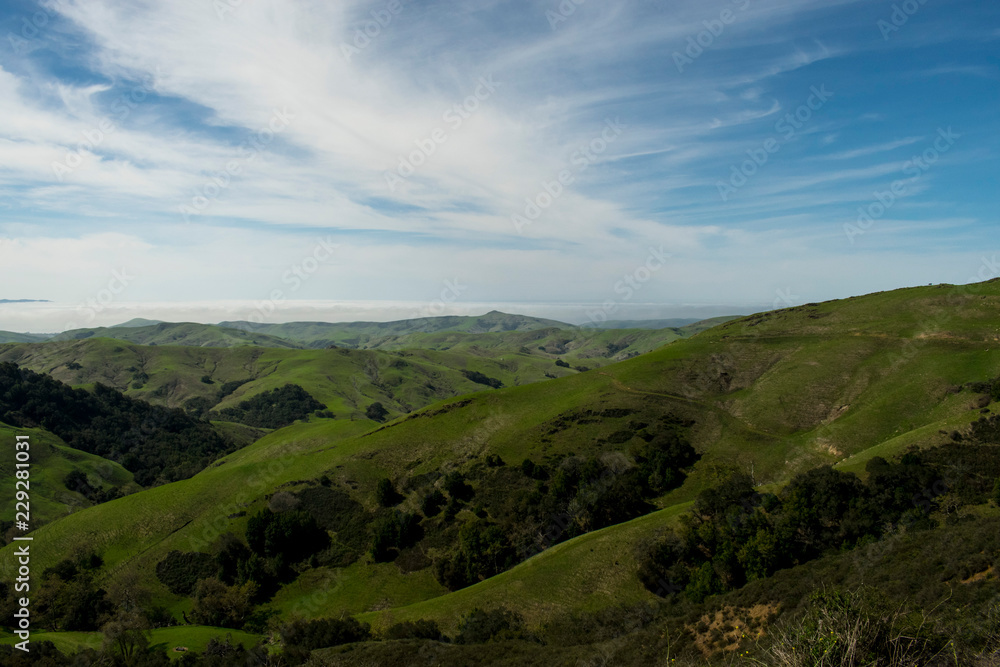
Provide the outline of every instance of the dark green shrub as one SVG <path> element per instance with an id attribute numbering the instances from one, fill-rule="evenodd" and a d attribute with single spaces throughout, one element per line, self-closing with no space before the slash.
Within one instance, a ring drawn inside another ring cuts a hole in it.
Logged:
<path id="1" fill-rule="evenodd" d="M 362 624 L 352 617 L 341 619 L 320 619 L 309 621 L 296 620 L 282 627 L 280 631 L 281 638 L 286 647 L 296 647 L 309 651 L 317 649 L 364 641 L 371 638 L 370 628 L 369 624 Z"/>
<path id="2" fill-rule="evenodd" d="M 428 518 L 435 516 L 440 512 L 442 507 L 448 501 L 439 490 L 435 489 L 422 497 L 420 501 L 420 511 Z"/>
<path id="3" fill-rule="evenodd" d="M 283 387 L 262 393 L 240 403 L 235 407 L 222 410 L 220 414 L 224 417 L 254 427 L 277 429 L 291 424 L 300 419 L 304 419 L 317 410 L 324 410 L 326 406 L 319 402 L 298 385 L 287 384 Z"/>
<path id="4" fill-rule="evenodd" d="M 175 550 L 168 553 L 166 557 L 157 564 L 156 573 L 158 580 L 162 583 L 173 593 L 177 595 L 188 596 L 194 591 L 199 580 L 216 576 L 219 566 L 215 558 L 210 554 L 198 552 L 182 552 Z"/>
<path id="5" fill-rule="evenodd" d="M 404 499 L 396 490 L 391 480 L 384 478 L 377 482 L 375 495 L 376 501 L 381 507 L 393 507 L 399 504 Z"/>
<path id="6" fill-rule="evenodd" d="M 493 641 L 501 641 L 510 639 L 525 638 L 523 618 L 517 613 L 502 607 L 491 610 L 484 610 L 476 608 L 463 618 L 459 626 L 459 633 L 455 640 L 456 644 L 481 644 Z"/>
<path id="7" fill-rule="evenodd" d="M 372 555 L 376 562 L 384 562 L 393 560 L 401 550 L 413 545 L 423 537 L 423 530 L 419 523 L 419 517 L 414 514 L 400 512 L 396 511 L 377 520 L 373 527 L 373 540 L 371 550 Z"/>
<path id="8" fill-rule="evenodd" d="M 549 477 L 547 472 L 543 466 L 539 466 L 529 459 L 524 459 L 521 465 L 521 469 L 525 476 L 538 480 L 545 480 Z"/>
<path id="9" fill-rule="evenodd" d="M 415 639 L 422 639 L 435 641 L 439 641 L 443 639 L 442 633 L 436 622 L 432 620 L 422 620 L 408 621 L 394 624 L 385 631 L 385 639 L 392 640 Z"/>
<path id="10" fill-rule="evenodd" d="M 368 419 L 378 422 L 383 422 L 389 414 L 388 410 L 379 402 L 375 402 L 368 406 L 365 413 Z"/>
<path id="11" fill-rule="evenodd" d="M 474 495 L 475 491 L 470 485 L 466 483 L 465 478 L 461 473 L 455 472 L 451 472 L 444 478 L 443 487 L 446 493 L 453 499 L 463 501 L 470 500 Z"/>
<path id="12" fill-rule="evenodd" d="M 329 536 L 308 513 L 300 510 L 276 514 L 267 508 L 249 519 L 246 530 L 247 543 L 253 552 L 265 558 L 280 556 L 288 563 L 295 563 L 327 548 L 330 544 Z"/>
<path id="13" fill-rule="evenodd" d="M 492 388 L 500 388 L 504 385 L 499 379 L 491 378 L 477 371 L 473 371 L 463 370 L 462 372 L 465 377 L 471 381 L 480 384 L 488 386 Z"/>

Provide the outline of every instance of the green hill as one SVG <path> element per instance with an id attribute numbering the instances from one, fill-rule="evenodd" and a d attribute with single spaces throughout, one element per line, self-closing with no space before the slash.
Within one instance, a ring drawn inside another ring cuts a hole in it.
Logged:
<path id="1" fill-rule="evenodd" d="M 82 329 L 64 332 L 54 336 L 49 340 L 56 341 L 84 340 L 90 338 L 112 338 L 144 345 L 179 345 L 195 347 L 220 347 L 259 346 L 283 348 L 296 348 L 300 346 L 282 339 L 262 334 L 252 334 L 244 331 L 211 325 L 192 323 L 162 323 L 147 325 L 134 321 L 113 327 Z"/>
<path id="2" fill-rule="evenodd" d="M 363 418 L 365 407 L 378 400 L 394 415 L 407 413 L 442 399 L 487 388 L 467 378 L 462 371 L 478 372 L 511 386 L 579 372 L 572 369 L 555 366 L 551 357 L 540 353 L 501 358 L 477 357 L 446 351 L 419 350 L 399 352 L 347 350 L 294 350 L 256 347 L 208 348 L 161 346 L 142 346 L 105 338 L 0 347 L 0 361 L 10 361 L 75 386 L 87 386 L 98 382 L 122 390 L 128 395 L 171 407 L 226 409 L 257 394 L 291 383 L 300 385 L 339 418 Z M 220 391 L 232 383 L 243 383 L 220 398 Z"/>
<path id="3" fill-rule="evenodd" d="M 482 333 L 536 330 L 546 328 L 573 329 L 572 325 L 556 321 L 492 311 L 482 316 L 454 316 L 432 317 L 385 322 L 364 322 L 332 323 L 314 322 L 279 324 L 255 323 L 244 321 L 222 322 L 219 326 L 266 334 L 295 341 L 310 346 L 337 344 L 350 347 L 362 347 L 369 341 L 418 333 L 428 333 L 446 331 L 469 333 Z"/>
<path id="4" fill-rule="evenodd" d="M 446 399 L 379 425 L 361 418 L 302 422 L 272 432 L 193 477 L 75 513 L 37 530 L 34 557 L 40 569 L 57 563 L 67 550 L 93 548 L 104 558 L 106 578 L 133 572 L 173 614 L 192 610 L 192 597 L 170 592 L 156 574 L 173 552 L 221 553 L 226 535 L 249 535 L 255 522 L 297 511 L 323 522 L 331 546 L 298 565 L 293 578 L 281 579 L 267 605 L 281 617 L 321 618 L 360 613 L 378 629 L 401 620 L 431 619 L 452 634 L 469 611 L 503 604 L 522 615 L 530 632 L 550 632 L 570 614 L 613 616 L 619 605 L 664 604 L 640 585 L 636 572 L 642 548 L 676 523 L 700 492 L 741 471 L 752 476 L 760 488 L 778 488 L 795 475 L 828 464 L 865 474 L 867 460 L 969 441 L 975 422 L 999 406 L 986 388 L 1000 373 L 1000 280 L 967 287 L 921 287 L 769 312 L 731 321 L 643 355 L 584 373 Z M 237 349 L 195 357 L 227 369 L 224 378 L 255 370 L 259 390 L 295 381 L 335 411 L 352 412 L 338 385 L 316 381 L 317 367 L 382 356 L 404 360 L 406 372 L 424 372 L 424 361 L 446 352 L 470 360 L 471 352 L 424 350 L 419 357 L 352 350 L 296 351 Z M 634 519 L 600 528 L 590 501 L 629 491 L 615 486 L 649 464 L 650 446 L 665 438 L 691 442 L 699 459 L 676 479 L 683 484 L 647 499 L 650 508 Z M 507 538 L 531 545 L 537 533 L 541 552 L 502 573 L 451 593 L 442 582 L 440 565 L 467 557 L 493 525 L 507 529 L 509 516 L 535 516 Z M 561 490 L 573 497 L 567 514 L 532 514 Z M 76 343 L 119 347 L 90 352 L 100 359 L 149 353 L 107 341 Z M 424 508 L 433 491 L 445 491 L 449 505 L 438 514 Z M 46 345 L 7 348 L 3 353 L 39 359 Z M 387 529 L 391 555 L 384 558 L 370 545 Z M 995 579 L 984 577 L 983 600 L 998 593 Z M 385 501 L 381 482 L 388 479 L 395 498 Z M 9 577 L 11 558 L 3 558 L 4 577 Z M 990 512 L 985 505 L 965 512 Z"/>
<path id="5" fill-rule="evenodd" d="M 160 324 L 164 324 L 164 322 L 160 320 L 153 320 L 142 318 L 134 318 L 126 322 L 110 327 L 111 328 L 129 328 L 148 327 Z"/>
<path id="6" fill-rule="evenodd" d="M 49 339 L 50 335 L 40 334 L 26 334 L 2 331 L 0 331 L 0 344 L 7 343 L 19 343 L 38 342 Z"/>
<path id="7" fill-rule="evenodd" d="M 0 438 L 5 442 L 14 442 L 17 435 L 26 435 L 30 437 L 32 470 L 31 481 L 31 506 L 34 526 L 38 526 L 94 504 L 92 500 L 82 494 L 80 486 L 69 490 L 66 485 L 66 476 L 75 471 L 84 475 L 90 487 L 95 490 L 119 489 L 123 494 L 138 491 L 141 487 L 133 482 L 133 476 L 119 464 L 96 455 L 71 448 L 56 436 L 42 429 L 15 428 L 0 422 Z M 5 507 L 14 507 L 16 490 L 14 483 L 14 457 L 6 457 L 0 464 L 0 479 L 5 480 L 0 491 L 0 502 Z M 5 516 L 3 520 L 5 533 L 11 517 Z"/>
<path id="8" fill-rule="evenodd" d="M 694 325 L 698 325 L 698 330 L 703 330 L 742 316 L 733 315 L 716 317 L 706 319 L 690 318 L 677 318 L 653 320 L 610 320 L 599 323 L 585 323 L 579 326 L 583 328 L 612 329 L 662 329 L 671 328 L 677 330 L 687 330 Z"/>
<path id="9" fill-rule="evenodd" d="M 74 330 L 50 337 L 53 342 L 109 338 L 142 345 L 228 348 L 246 346 L 292 349 L 324 349 L 334 347 L 353 349 L 408 350 L 426 349 L 467 353 L 479 357 L 498 357 L 541 352 L 553 361 L 558 357 L 570 362 L 589 360 L 588 368 L 650 351 L 679 338 L 689 337 L 727 319 L 718 318 L 674 328 L 586 329 L 554 321 L 493 311 L 481 317 L 440 317 L 382 323 L 359 322 L 336 324 L 324 323 L 255 324 L 247 322 L 225 322 L 218 325 L 187 323 L 167 323 L 138 319 L 112 327 Z M 7 342 L 34 342 L 38 339 L 19 336 Z"/>

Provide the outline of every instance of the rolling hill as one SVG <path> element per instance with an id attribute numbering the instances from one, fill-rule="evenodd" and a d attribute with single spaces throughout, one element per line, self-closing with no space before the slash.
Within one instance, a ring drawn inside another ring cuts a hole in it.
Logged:
<path id="1" fill-rule="evenodd" d="M 339 384 L 316 379 L 326 364 L 363 367 L 361 359 L 392 359 L 383 382 L 391 386 L 394 372 L 431 375 L 434 354 L 474 359 L 469 350 L 402 354 L 349 350 L 193 350 L 184 363 L 213 369 L 212 378 L 255 376 L 254 392 L 287 381 L 299 382 L 336 413 L 338 419 L 302 422 L 273 431 L 193 477 L 78 512 L 36 530 L 34 556 L 39 569 L 56 564 L 67 550 L 93 548 L 104 558 L 106 580 L 131 572 L 174 615 L 192 611 L 192 598 L 171 592 L 156 574 L 173 553 L 218 553 L 228 537 L 252 534 L 253 521 L 296 509 L 323 520 L 333 545 L 281 582 L 265 605 L 280 617 L 331 618 L 358 614 L 380 631 L 399 621 L 432 620 L 453 635 L 476 608 L 517 610 L 531 633 L 550 634 L 569 618 L 612 617 L 621 606 L 654 605 L 653 617 L 614 637 L 632 637 L 629 650 L 658 639 L 645 631 L 699 633 L 661 620 L 691 613 L 691 626 L 716 603 L 740 599 L 741 591 L 710 598 L 705 607 L 663 602 L 642 587 L 636 573 L 642 549 L 680 521 L 701 492 L 740 472 L 751 475 L 759 489 L 778 489 L 795 476 L 826 464 L 864 476 L 875 455 L 889 459 L 967 441 L 977 421 L 999 408 L 995 398 L 979 389 L 1000 377 L 1000 280 L 969 286 L 929 286 L 780 310 L 731 321 L 634 358 L 549 380 L 431 401 L 382 425 L 358 418 Z M 441 564 L 462 556 L 481 532 L 501 525 L 519 503 L 556 494 L 568 471 L 590 465 L 605 470 L 595 487 L 580 486 L 569 514 L 555 514 L 530 527 L 542 536 L 539 553 L 478 583 L 452 590 L 442 583 Z M 646 499 L 647 508 L 633 518 L 588 531 L 587 492 L 599 498 L 644 463 L 646 446 L 666 436 L 691 442 L 698 459 L 677 478 L 682 483 Z M 45 367 L 44 357 L 64 345 L 78 345 L 83 367 L 144 357 L 150 378 L 166 375 L 161 365 L 179 353 L 165 348 L 140 348 L 106 340 L 6 347 L 3 357 Z M 373 533 L 409 515 L 421 525 L 388 560 L 367 549 Z M 438 515 L 423 508 L 435 489 L 465 500 Z M 996 509 L 985 505 L 961 509 L 960 521 L 995 521 Z M 979 598 L 999 594 L 996 577 L 982 576 Z M 379 493 L 385 479 L 399 498 L 386 507 Z M 907 548 L 931 544 L 905 535 Z M 9 578 L 11 558 L 6 547 L 2 567 Z M 905 542 L 885 542 L 883 556 Z M 358 391 L 371 400 L 371 381 Z M 774 582 L 794 580 L 779 572 Z M 390 642 L 371 650 L 390 651 Z M 827 581 L 846 582 L 831 573 Z"/>
<path id="2" fill-rule="evenodd" d="M 272 335 L 312 346 L 323 343 L 359 347 L 365 342 L 375 339 L 402 336 L 415 333 L 429 333 L 447 331 L 470 333 L 488 333 L 495 332 L 528 331 L 547 328 L 572 329 L 572 325 L 553 320 L 508 314 L 497 311 L 492 311 L 482 316 L 441 316 L 385 322 L 309 323 L 268 324 L 243 321 L 221 322 L 219 326 Z"/>
<path id="3" fill-rule="evenodd" d="M 58 342 L 63 341 L 85 340 L 89 338 L 110 338 L 145 345 L 179 345 L 193 347 L 230 347 L 256 345 L 267 347 L 288 348 L 296 348 L 300 346 L 283 339 L 218 326 L 193 323 L 161 323 L 149 325 L 133 321 L 121 326 L 72 330 L 55 335 L 50 340 Z"/>
<path id="4" fill-rule="evenodd" d="M 46 340 L 51 337 L 49 335 L 39 334 L 29 334 L 0 331 L 0 344 L 7 343 L 17 343 L 38 342 Z"/>

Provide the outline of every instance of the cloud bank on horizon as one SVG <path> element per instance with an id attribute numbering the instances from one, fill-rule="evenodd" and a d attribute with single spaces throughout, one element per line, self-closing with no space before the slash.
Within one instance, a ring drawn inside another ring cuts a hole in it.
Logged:
<path id="1" fill-rule="evenodd" d="M 106 292 L 129 302 L 233 300 L 377 300 L 433 302 L 450 283 L 464 285 L 455 301 L 575 303 L 690 302 L 787 305 L 928 282 L 967 282 L 996 276 L 997 176 L 1000 172 L 1000 5 L 969 0 L 726 0 L 710 3 L 692 0 L 469 0 L 444 3 L 418 0 L 171 0 L 2 0 L 0 18 L 0 296 L 85 303 Z"/>

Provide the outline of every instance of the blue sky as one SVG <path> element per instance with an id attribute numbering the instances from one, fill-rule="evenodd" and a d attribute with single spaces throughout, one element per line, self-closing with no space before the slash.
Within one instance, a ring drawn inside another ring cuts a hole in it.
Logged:
<path id="1" fill-rule="evenodd" d="M 0 10 L 0 297 L 49 299 L 74 306 L 113 292 L 114 302 L 136 304 L 275 300 L 436 303 L 446 291 L 449 309 L 474 304 L 611 304 L 612 318 L 647 304 L 721 304 L 759 309 L 933 282 L 964 283 L 995 276 L 1000 165 L 1000 4 L 977 1 L 634 0 L 429 2 L 424 0 L 322 1 L 215 0 L 7 2 Z M 0 312 L 0 329 L 23 323 L 8 308 Z"/>

